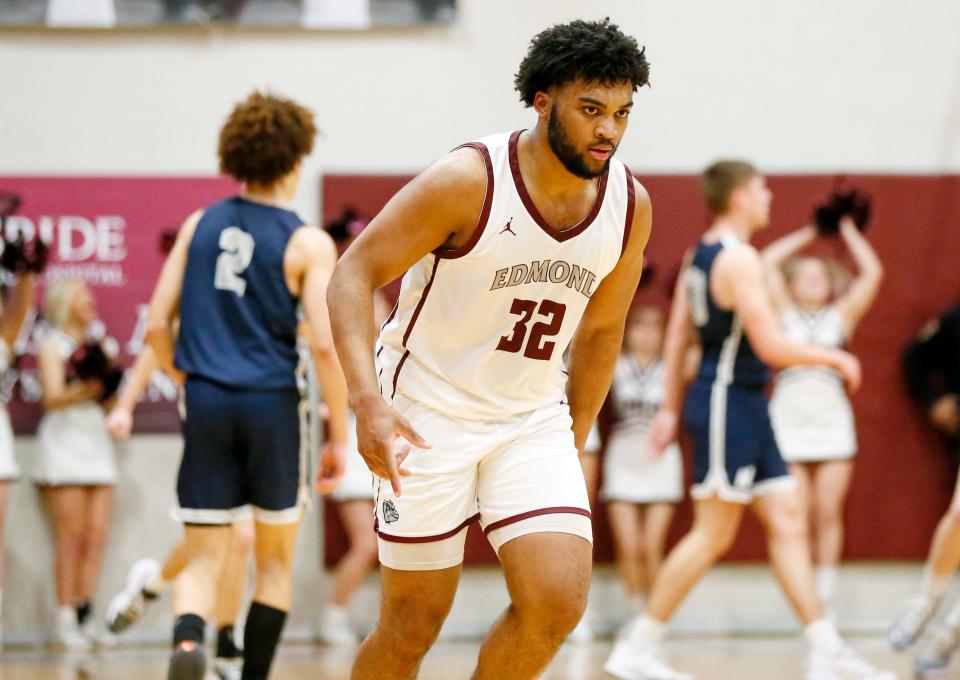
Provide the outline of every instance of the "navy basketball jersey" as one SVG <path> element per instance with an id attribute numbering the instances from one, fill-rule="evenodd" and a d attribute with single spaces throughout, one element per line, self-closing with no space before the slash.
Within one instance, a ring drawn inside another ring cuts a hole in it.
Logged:
<path id="1" fill-rule="evenodd" d="M 710 275 L 717 257 L 725 248 L 738 247 L 743 245 L 733 237 L 724 237 L 719 242 L 710 244 L 701 241 L 696 247 L 691 263 L 684 274 L 692 320 L 698 332 L 702 351 L 702 356 L 697 378 L 711 382 L 718 381 L 728 385 L 759 386 L 766 384 L 769 372 L 768 367 L 758 358 L 745 334 L 739 318 L 733 311 L 720 308 L 712 296 L 710 285 Z"/>
<path id="2" fill-rule="evenodd" d="M 278 389 L 295 388 L 298 359 L 296 340 L 299 301 L 289 292 L 283 270 L 284 256 L 291 234 L 306 222 L 294 212 L 240 198 L 232 197 L 208 207 L 199 221 L 189 249 L 180 302 L 181 325 L 176 347 L 175 365 L 189 375 L 202 377 L 231 387 L 257 389 Z"/>

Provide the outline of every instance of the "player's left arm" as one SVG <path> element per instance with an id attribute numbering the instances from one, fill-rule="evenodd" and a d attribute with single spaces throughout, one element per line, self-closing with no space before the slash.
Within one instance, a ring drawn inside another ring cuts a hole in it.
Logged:
<path id="1" fill-rule="evenodd" d="M 851 337 L 860 320 L 875 300 L 883 275 L 883 265 L 871 245 L 849 216 L 844 216 L 840 223 L 840 233 L 856 263 L 858 270 L 857 275 L 843 295 L 837 300 L 836 305 L 843 321 L 847 337 Z"/>
<path id="2" fill-rule="evenodd" d="M 176 241 L 165 262 L 150 302 L 147 320 L 146 340 L 154 352 L 160 368 L 182 385 L 185 376 L 174 366 L 174 322 L 178 315 L 181 291 L 188 257 L 189 247 L 203 211 L 197 211 L 186 220 L 178 233 Z"/>
<path id="3" fill-rule="evenodd" d="M 634 180 L 635 190 L 635 208 L 631 230 L 626 247 L 616 267 L 605 277 L 588 304 L 571 344 L 568 362 L 567 394 L 577 449 L 583 451 L 590 429 L 609 390 L 616 361 L 622 344 L 626 318 L 642 272 L 643 255 L 651 231 L 652 211 L 650 199 L 643 186 Z"/>

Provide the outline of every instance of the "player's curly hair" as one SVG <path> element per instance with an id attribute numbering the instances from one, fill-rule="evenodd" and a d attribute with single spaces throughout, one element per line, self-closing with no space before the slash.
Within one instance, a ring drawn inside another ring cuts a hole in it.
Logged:
<path id="1" fill-rule="evenodd" d="M 635 39 L 624 33 L 606 17 L 603 21 L 588 21 L 578 20 L 550 27 L 534 37 L 515 77 L 515 89 L 519 92 L 521 101 L 532 107 L 536 93 L 579 79 L 611 85 L 627 82 L 632 84 L 634 90 L 648 84 L 649 68 L 644 48 L 640 48 Z"/>
<path id="2" fill-rule="evenodd" d="M 317 130 L 310 110 L 289 99 L 255 91 L 234 108 L 220 131 L 218 151 L 221 172 L 245 183 L 268 185 L 275 183 L 289 173 L 303 157 L 311 153 Z"/>

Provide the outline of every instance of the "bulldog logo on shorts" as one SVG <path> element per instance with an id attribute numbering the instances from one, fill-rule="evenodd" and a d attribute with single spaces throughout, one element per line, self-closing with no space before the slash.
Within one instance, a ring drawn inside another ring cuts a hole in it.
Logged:
<path id="1" fill-rule="evenodd" d="M 383 504 L 383 513 L 384 521 L 388 524 L 399 520 L 399 514 L 392 501 L 386 500 Z"/>

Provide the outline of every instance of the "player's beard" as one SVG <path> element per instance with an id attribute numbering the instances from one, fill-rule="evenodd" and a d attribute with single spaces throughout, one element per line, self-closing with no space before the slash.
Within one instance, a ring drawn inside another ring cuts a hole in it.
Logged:
<path id="1" fill-rule="evenodd" d="M 548 142 L 553 152 L 570 173 L 582 179 L 593 179 L 602 175 L 607 171 L 612 153 L 599 170 L 594 171 L 587 165 L 584 155 L 580 153 L 567 135 L 557 116 L 556 108 L 552 108 L 548 120 Z M 617 148 L 613 148 L 614 154 Z"/>

